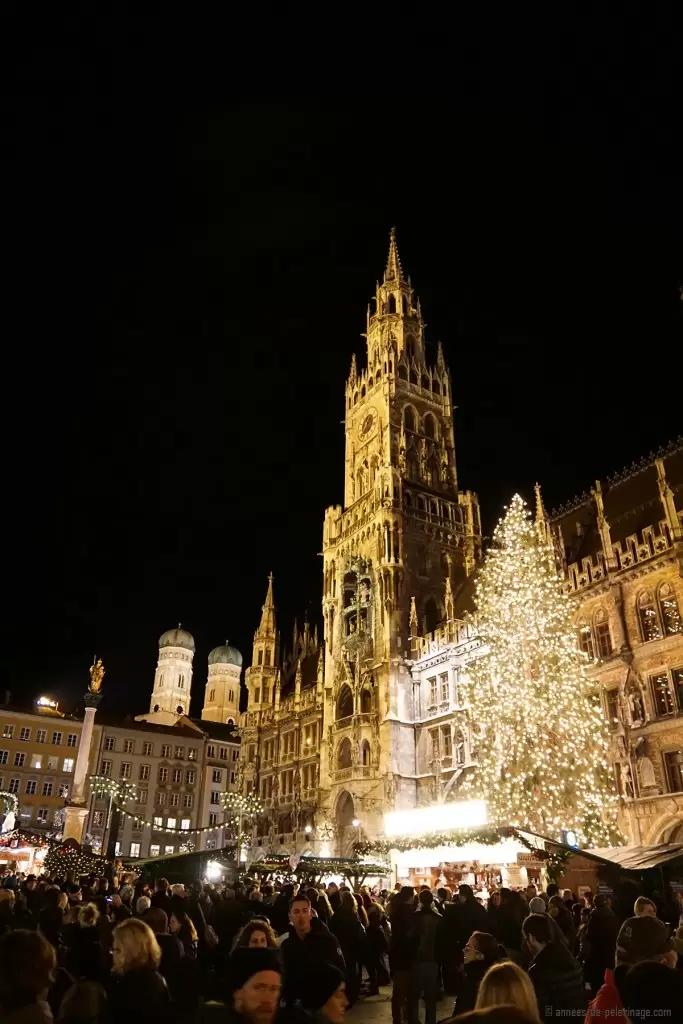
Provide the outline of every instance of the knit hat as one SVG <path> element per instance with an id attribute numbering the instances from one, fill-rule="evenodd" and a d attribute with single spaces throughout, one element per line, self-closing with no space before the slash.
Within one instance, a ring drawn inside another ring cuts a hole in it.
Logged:
<path id="1" fill-rule="evenodd" d="M 242 988 L 247 981 L 256 974 L 263 971 L 272 971 L 283 975 L 283 964 L 279 949 L 263 948 L 236 947 L 231 954 L 229 964 L 229 976 L 230 986 L 233 991 Z"/>
<path id="2" fill-rule="evenodd" d="M 304 1008 L 316 1011 L 322 1008 L 345 980 L 344 976 L 340 970 L 332 965 L 322 962 L 315 965 L 315 970 L 312 970 L 306 981 L 305 991 L 301 997 L 301 1001 Z"/>
<path id="3" fill-rule="evenodd" d="M 531 899 L 529 903 L 529 913 L 546 914 L 546 904 L 542 897 L 536 896 Z"/>
<path id="4" fill-rule="evenodd" d="M 645 917 L 632 917 L 626 920 L 621 927 L 617 937 L 616 956 L 616 964 L 636 964 L 642 961 L 653 959 L 668 952 L 673 948 L 673 944 L 668 935 L 667 926 L 657 918 L 649 916 Z"/>

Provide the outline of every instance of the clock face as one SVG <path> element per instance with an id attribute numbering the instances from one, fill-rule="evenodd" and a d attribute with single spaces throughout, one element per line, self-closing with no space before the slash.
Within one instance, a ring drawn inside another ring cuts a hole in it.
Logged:
<path id="1" fill-rule="evenodd" d="M 374 410 L 370 409 L 363 418 L 360 429 L 359 435 L 361 439 L 364 439 L 370 435 L 375 427 L 376 419 L 376 414 Z"/>

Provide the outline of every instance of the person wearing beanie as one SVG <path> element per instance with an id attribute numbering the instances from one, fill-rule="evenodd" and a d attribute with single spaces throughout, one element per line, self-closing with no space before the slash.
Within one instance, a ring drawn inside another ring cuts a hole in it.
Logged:
<path id="1" fill-rule="evenodd" d="M 615 969 L 605 971 L 604 983 L 588 1007 L 584 1024 L 588 1024 L 608 1016 L 626 1016 L 624 1008 L 632 1005 L 629 1001 L 630 994 L 626 979 L 631 969 L 637 965 L 649 962 L 663 965 L 670 969 L 675 968 L 678 956 L 665 924 L 655 916 L 631 917 L 622 924 L 617 937 Z"/>
<path id="2" fill-rule="evenodd" d="M 342 1024 L 348 1003 L 345 990 L 345 976 L 338 968 L 331 965 L 322 963 L 310 977 L 304 994 L 301 1001 L 304 1009 L 313 1013 L 313 1019 L 323 1022 L 327 1021 L 331 1024 Z"/>
<path id="3" fill-rule="evenodd" d="M 237 947 L 230 956 L 228 974 L 232 995 L 234 1013 L 227 1015 L 230 1021 L 247 1021 L 251 1024 L 273 1024 L 278 1011 L 282 987 L 283 969 L 282 959 L 279 950 L 268 948 Z"/>

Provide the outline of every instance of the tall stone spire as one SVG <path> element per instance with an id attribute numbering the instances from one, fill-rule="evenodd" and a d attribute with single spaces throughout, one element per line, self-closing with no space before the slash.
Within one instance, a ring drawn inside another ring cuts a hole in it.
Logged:
<path id="1" fill-rule="evenodd" d="M 385 283 L 391 281 L 399 281 L 404 282 L 405 280 L 396 242 L 396 229 L 392 228 L 390 234 L 390 242 L 387 262 L 384 279 Z"/>
<path id="2" fill-rule="evenodd" d="M 538 535 L 542 542 L 552 546 L 552 534 L 549 519 L 546 512 L 543 501 L 540 484 L 536 482 L 535 487 L 536 509 L 535 522 Z"/>
<path id="3" fill-rule="evenodd" d="M 264 639 L 275 637 L 276 627 L 275 607 L 273 597 L 273 575 L 271 571 L 268 578 L 268 587 L 265 602 L 262 608 L 262 614 L 260 624 L 254 638 Z"/>

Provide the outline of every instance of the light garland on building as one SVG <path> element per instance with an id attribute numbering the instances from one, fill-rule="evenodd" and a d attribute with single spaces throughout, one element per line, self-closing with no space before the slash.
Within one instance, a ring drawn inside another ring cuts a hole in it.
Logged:
<path id="1" fill-rule="evenodd" d="M 541 539 L 522 498 L 516 494 L 494 534 L 494 546 L 488 553 L 476 584 L 476 603 L 479 632 L 488 653 L 474 660 L 464 684 L 472 719 L 473 765 L 459 789 L 459 795 L 476 795 L 486 800 L 492 825 L 513 825 L 559 840 L 563 830 L 574 829 L 580 846 L 601 846 L 624 842 L 615 824 L 618 798 L 607 758 L 608 744 L 607 724 L 580 663 L 570 599 L 562 593 L 551 547 Z"/>
<path id="2" fill-rule="evenodd" d="M 234 818 L 228 818 L 222 823 L 189 829 L 161 826 L 129 810 L 125 805 L 136 798 L 135 787 L 124 781 L 115 780 L 105 776 L 91 775 L 90 779 L 92 791 L 97 794 L 103 794 L 108 797 L 124 818 L 130 819 L 159 833 L 182 836 L 197 835 L 217 830 L 231 824 L 238 824 L 240 812 L 245 818 L 251 818 L 261 813 L 264 809 L 261 800 L 252 794 L 244 795 L 234 792 L 221 793 L 221 802 L 225 811 L 234 813 Z"/>
<path id="3" fill-rule="evenodd" d="M 0 793 L 0 801 L 5 803 L 5 815 L 12 813 L 16 817 L 19 812 L 19 802 L 16 794 L 11 792 L 2 790 Z"/>

